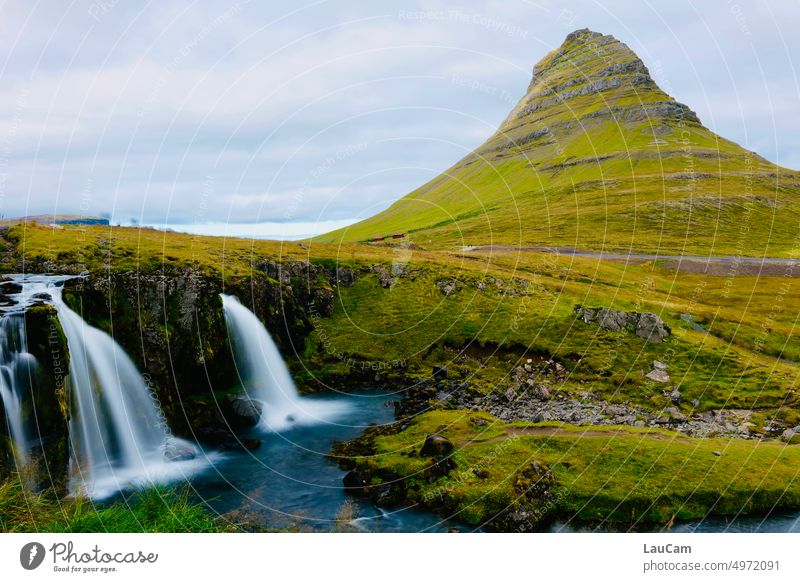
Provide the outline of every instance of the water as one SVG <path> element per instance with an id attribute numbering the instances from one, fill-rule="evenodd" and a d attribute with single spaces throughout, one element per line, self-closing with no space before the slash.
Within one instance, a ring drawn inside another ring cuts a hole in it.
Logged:
<path id="1" fill-rule="evenodd" d="M 317 424 L 297 426 L 283 433 L 268 432 L 256 428 L 251 436 L 262 438 L 262 445 L 253 452 L 231 453 L 215 464 L 213 470 L 193 478 L 192 483 L 196 492 L 213 512 L 220 513 L 235 512 L 267 527 L 320 531 L 337 530 L 337 516 L 349 499 L 354 505 L 354 517 L 346 522 L 347 529 L 358 531 L 395 532 L 445 531 L 453 529 L 467 529 L 455 523 L 444 520 L 429 512 L 415 509 L 384 509 L 375 507 L 368 501 L 352 497 L 344 493 L 342 482 L 345 472 L 325 457 L 334 441 L 353 439 L 360 435 L 369 423 L 386 424 L 394 421 L 393 407 L 389 406 L 392 396 L 382 391 L 365 391 L 336 397 L 346 410 L 335 422 L 323 421 Z M 321 400 L 317 397 L 305 397 L 309 401 Z M 232 516 L 234 523 L 239 516 Z"/>
<path id="2" fill-rule="evenodd" d="M 49 285 L 48 289 L 66 337 L 70 354 L 69 380 L 71 415 L 69 426 L 71 457 L 70 489 L 72 493 L 102 499 L 124 489 L 168 482 L 177 479 L 184 479 L 207 464 L 200 451 L 192 444 L 172 436 L 160 410 L 133 362 L 109 335 L 89 325 L 62 301 L 60 286 Z"/>
<path id="3" fill-rule="evenodd" d="M 260 423 L 264 429 L 278 432 L 297 426 L 324 422 L 347 412 L 347 404 L 341 400 L 300 398 L 290 374 L 275 343 L 261 321 L 235 297 L 222 294 L 223 307 L 239 378 L 246 394 L 263 405 Z"/>
<path id="4" fill-rule="evenodd" d="M 0 322 L 0 400 L 3 406 L 8 429 L 13 445 L 15 461 L 19 470 L 27 465 L 29 460 L 29 446 L 30 440 L 23 417 L 23 397 L 30 392 L 30 386 L 38 370 L 38 362 L 27 350 L 23 315 L 17 313 L 5 315 Z"/>
<path id="5" fill-rule="evenodd" d="M 13 444 L 15 460 L 18 470 L 26 467 L 30 460 L 30 449 L 36 437 L 25 419 L 24 409 L 32 405 L 32 397 L 37 385 L 39 370 L 39 364 L 36 359 L 28 350 L 24 316 L 24 311 L 34 303 L 43 301 L 49 284 L 54 281 L 63 281 L 64 277 L 33 276 L 9 275 L 12 282 L 22 286 L 20 291 L 6 294 L 14 303 L 3 307 L 0 322 L 0 402 L 3 406 L 9 434 Z"/>

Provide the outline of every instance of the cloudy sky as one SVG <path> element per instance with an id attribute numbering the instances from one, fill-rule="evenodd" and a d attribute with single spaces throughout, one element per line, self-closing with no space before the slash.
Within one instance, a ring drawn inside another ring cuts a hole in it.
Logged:
<path id="1" fill-rule="evenodd" d="M 214 232 L 218 223 L 230 223 L 236 234 L 249 233 L 247 223 L 265 223 L 262 234 L 270 234 L 282 222 L 289 233 L 315 232 L 373 214 L 451 165 L 489 136 L 527 87 L 532 66 L 572 30 L 585 27 L 615 36 L 633 47 L 665 90 L 695 110 L 708 127 L 782 165 L 800 170 L 800 83 L 793 55 L 800 55 L 797 2 L 722 0 L 698 2 L 561 1 L 401 2 L 299 0 L 238 3 L 106 0 L 4 1 L 0 15 L 0 213 L 6 217 L 41 213 L 106 214 L 123 223 L 184 224 Z"/>

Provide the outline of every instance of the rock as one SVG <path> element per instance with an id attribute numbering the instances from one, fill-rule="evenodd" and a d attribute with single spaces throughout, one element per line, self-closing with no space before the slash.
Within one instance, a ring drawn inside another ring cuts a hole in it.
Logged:
<path id="1" fill-rule="evenodd" d="M 17 294 L 22 292 L 22 285 L 15 282 L 11 281 L 0 284 L 0 291 L 5 294 Z"/>
<path id="2" fill-rule="evenodd" d="M 228 397 L 229 409 L 227 412 L 226 417 L 232 426 L 237 427 L 251 427 L 257 424 L 262 414 L 262 409 L 263 405 L 260 402 L 253 400 L 246 396 L 239 395 Z"/>
<path id="3" fill-rule="evenodd" d="M 672 423 L 682 423 L 688 421 L 687 417 L 683 414 L 676 408 L 668 408 L 669 416 L 669 421 Z"/>
<path id="4" fill-rule="evenodd" d="M 653 313 L 649 312 L 644 312 L 639 318 L 636 330 L 636 335 L 643 338 L 647 341 L 654 343 L 660 343 L 669 336 L 671 332 L 670 328 L 666 325 L 660 317 Z"/>
<path id="5" fill-rule="evenodd" d="M 507 401 L 509 402 L 513 401 L 516 397 L 517 395 L 513 388 L 509 388 L 505 391 L 504 395 Z"/>
<path id="6" fill-rule="evenodd" d="M 670 378 L 666 371 L 662 370 L 654 369 L 648 373 L 645 377 L 650 380 L 663 383 L 669 382 Z"/>
<path id="7" fill-rule="evenodd" d="M 788 442 L 797 434 L 795 428 L 789 428 L 785 430 L 784 430 L 781 435 L 781 440 Z"/>
<path id="8" fill-rule="evenodd" d="M 255 438 L 249 438 L 241 440 L 241 444 L 242 448 L 248 451 L 253 451 L 259 448 L 262 442 L 261 439 Z"/>
<path id="9" fill-rule="evenodd" d="M 487 426 L 487 421 L 481 418 L 473 417 L 470 418 L 470 423 L 477 427 Z"/>
<path id="10" fill-rule="evenodd" d="M 452 458 L 444 457 L 445 458 L 431 459 L 430 464 L 425 470 L 425 474 L 429 477 L 436 478 L 446 476 L 456 468 L 456 463 Z"/>
<path id="11" fill-rule="evenodd" d="M 355 275 L 351 269 L 345 267 L 341 267 L 337 266 L 336 273 L 336 280 L 337 284 L 346 287 L 350 287 L 354 283 L 355 279 Z"/>
<path id="12" fill-rule="evenodd" d="M 722 456 L 722 452 L 720 451 L 713 451 L 712 455 L 713 454 L 715 456 L 720 457 Z"/>
<path id="13" fill-rule="evenodd" d="M 668 365 L 664 363 L 657 360 L 654 360 L 652 365 L 653 369 L 660 370 L 667 370 L 668 366 Z"/>
<path id="14" fill-rule="evenodd" d="M 575 314 L 587 324 L 596 323 L 603 329 L 607 331 L 618 331 L 627 329 L 633 331 L 640 337 L 654 343 L 660 343 L 672 332 L 659 316 L 650 312 L 641 313 L 633 312 L 626 312 L 619 310 L 607 308 L 588 308 L 578 304 L 574 310 Z"/>
<path id="15" fill-rule="evenodd" d="M 432 369 L 432 376 L 434 380 L 440 380 L 448 378 L 448 366 L 434 366 Z"/>
<path id="16" fill-rule="evenodd" d="M 549 388 L 544 384 L 537 384 L 532 388 L 531 393 L 533 397 L 539 400 L 546 401 L 551 398 L 551 394 Z"/>
<path id="17" fill-rule="evenodd" d="M 680 391 L 676 389 L 671 392 L 669 396 L 672 403 L 679 407 L 680 404 L 682 395 Z"/>
<path id="18" fill-rule="evenodd" d="M 372 271 L 377 273 L 380 285 L 384 288 L 388 288 L 391 286 L 392 280 L 391 276 L 388 270 L 383 266 L 379 264 L 372 265 Z"/>
<path id="19" fill-rule="evenodd" d="M 436 285 L 445 296 L 448 296 L 454 292 L 458 290 L 458 283 L 454 280 L 441 280 L 437 281 Z"/>
<path id="20" fill-rule="evenodd" d="M 643 428 L 647 425 L 646 424 L 644 420 L 638 420 L 633 423 L 633 425 L 634 427 Z"/>
<path id="21" fill-rule="evenodd" d="M 189 443 L 175 439 L 171 439 L 164 448 L 164 458 L 169 462 L 177 462 L 195 459 L 197 454 L 197 449 Z"/>
<path id="22" fill-rule="evenodd" d="M 438 434 L 431 434 L 427 436 L 423 446 L 420 451 L 420 456 L 431 457 L 443 457 L 453 452 L 454 446 L 450 440 L 443 436 Z"/>
<path id="23" fill-rule="evenodd" d="M 350 470 L 343 478 L 343 484 L 346 491 L 352 493 L 359 493 L 364 491 L 369 485 L 366 476 L 361 472 L 357 470 Z"/>
<path id="24" fill-rule="evenodd" d="M 597 311 L 597 324 L 603 329 L 607 331 L 618 331 L 626 328 L 628 318 L 626 312 L 612 309 L 603 308 Z"/>

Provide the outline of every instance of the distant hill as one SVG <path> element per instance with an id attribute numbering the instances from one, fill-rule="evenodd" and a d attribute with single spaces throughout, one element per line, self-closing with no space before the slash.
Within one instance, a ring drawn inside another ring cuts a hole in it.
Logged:
<path id="1" fill-rule="evenodd" d="M 613 37 L 582 29 L 569 34 L 561 46 L 544 57 L 533 69 L 533 77 L 526 93 L 492 137 L 450 169 L 371 218 L 315 239 L 328 242 L 359 241 L 399 233 L 428 248 L 494 244 L 517 246 L 567 246 L 581 249 L 690 254 L 785 256 L 796 254 L 800 232 L 800 173 L 780 167 L 705 128 L 691 109 L 662 91 L 634 51 Z"/>
<path id="2" fill-rule="evenodd" d="M 110 224 L 110 219 L 90 216 L 72 215 L 55 215 L 41 214 L 22 217 L 0 219 L 0 225 L 12 225 L 21 222 L 35 222 L 41 224 L 76 225 L 97 225 L 102 226 Z"/>

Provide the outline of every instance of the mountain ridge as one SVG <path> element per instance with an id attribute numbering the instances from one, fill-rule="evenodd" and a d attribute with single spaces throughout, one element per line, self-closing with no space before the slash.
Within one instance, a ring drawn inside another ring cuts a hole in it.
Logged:
<path id="1" fill-rule="evenodd" d="M 401 231 L 416 243 L 434 248 L 495 244 L 515 246 L 570 246 L 587 250 L 783 256 L 796 253 L 798 245 L 800 174 L 776 165 L 707 129 L 692 110 L 662 91 L 636 53 L 614 37 L 583 29 L 570 33 L 560 47 L 544 56 L 534 67 L 527 91 L 488 140 L 446 171 L 371 218 L 315 239 L 326 242 L 365 241 Z"/>

